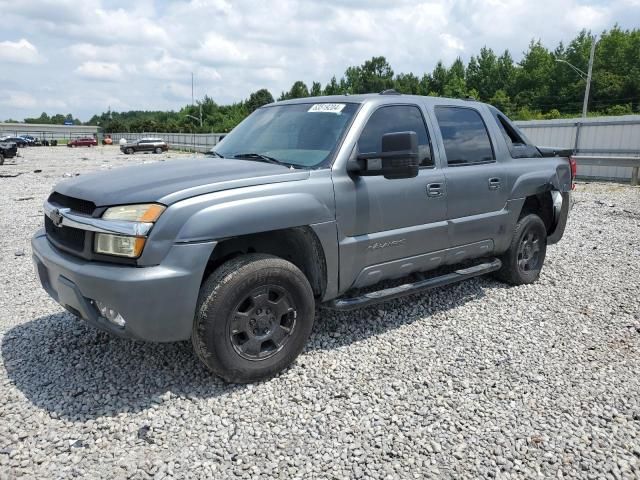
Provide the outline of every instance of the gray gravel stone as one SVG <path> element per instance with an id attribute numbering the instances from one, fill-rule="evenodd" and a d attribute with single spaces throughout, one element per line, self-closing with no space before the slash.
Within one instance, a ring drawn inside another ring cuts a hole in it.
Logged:
<path id="1" fill-rule="evenodd" d="M 30 259 L 29 237 L 42 223 L 42 200 L 65 173 L 81 173 L 158 160 L 179 161 L 180 154 L 123 156 L 116 147 L 79 149 L 32 147 L 1 168 L 0 182 L 0 346 L 0 478 L 316 478 L 638 478 L 640 470 L 640 189 L 610 184 L 579 185 L 574 209 L 563 242 L 551 248 L 539 283 L 514 289 L 486 277 L 349 314 L 319 311 L 307 349 L 291 368 L 269 382 L 246 386 L 225 385 L 200 366 L 187 343 L 149 344 L 117 339 L 93 330 L 58 307 L 38 285 Z"/>

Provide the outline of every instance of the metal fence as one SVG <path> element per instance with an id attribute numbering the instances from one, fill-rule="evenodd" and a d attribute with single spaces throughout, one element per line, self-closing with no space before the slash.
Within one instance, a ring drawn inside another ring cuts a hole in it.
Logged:
<path id="1" fill-rule="evenodd" d="M 5 136 L 15 136 L 30 135 L 41 140 L 53 140 L 64 141 L 76 138 L 87 137 L 95 137 L 98 132 L 98 126 L 66 125 L 32 124 L 20 123 L 12 123 L 0 122 L 0 137 Z"/>
<path id="2" fill-rule="evenodd" d="M 199 152 L 206 152 L 213 148 L 226 134 L 217 133 L 207 134 L 173 133 L 150 132 L 134 133 L 117 132 L 110 134 L 114 143 L 118 143 L 120 139 L 124 139 L 128 141 L 132 141 L 142 138 L 160 138 L 166 141 L 172 149 Z"/>
<path id="3" fill-rule="evenodd" d="M 624 181 L 632 180 L 632 183 L 637 183 L 638 171 L 640 164 L 640 114 L 617 117 L 603 117 L 515 122 L 532 142 L 539 146 L 548 146 L 575 149 L 578 168 L 577 175 L 582 178 L 601 179 Z"/>

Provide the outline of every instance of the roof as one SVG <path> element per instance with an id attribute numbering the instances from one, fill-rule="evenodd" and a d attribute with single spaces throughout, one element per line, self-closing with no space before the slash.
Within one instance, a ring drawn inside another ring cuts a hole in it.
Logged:
<path id="1" fill-rule="evenodd" d="M 445 103 L 457 105 L 481 104 L 483 103 L 474 100 L 458 99 L 442 97 L 436 97 L 415 95 L 370 93 L 368 94 L 320 96 L 299 98 L 274 102 L 266 106 L 275 106 L 293 104 L 330 103 L 355 103 L 360 104 L 364 103 L 387 104 L 410 102 Z"/>

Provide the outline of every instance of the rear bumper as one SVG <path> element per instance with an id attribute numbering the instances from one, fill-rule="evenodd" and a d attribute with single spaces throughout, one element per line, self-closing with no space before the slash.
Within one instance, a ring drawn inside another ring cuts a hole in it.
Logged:
<path id="1" fill-rule="evenodd" d="M 90 262 L 62 252 L 54 247 L 47 239 L 43 229 L 32 237 L 33 261 L 42 286 L 48 294 L 65 308 L 94 326 L 120 337 L 159 342 L 186 340 L 190 337 L 199 290 L 206 263 L 217 242 L 206 242 L 194 244 L 175 244 L 160 265 L 140 268 L 132 266 Z M 126 322 L 125 327 L 119 327 L 102 317 L 94 303 L 97 299 L 120 313 Z"/>

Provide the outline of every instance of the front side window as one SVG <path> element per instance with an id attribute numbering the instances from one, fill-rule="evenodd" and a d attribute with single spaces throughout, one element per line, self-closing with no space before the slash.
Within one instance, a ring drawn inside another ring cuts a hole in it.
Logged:
<path id="1" fill-rule="evenodd" d="M 447 107 L 439 106 L 434 109 L 443 139 L 448 166 L 466 165 L 491 162 L 495 160 L 492 146 L 488 132 L 480 114 L 477 110 L 464 107 Z"/>
<path id="2" fill-rule="evenodd" d="M 262 155 L 293 166 L 311 168 L 323 166 L 331 157 L 360 104 L 350 103 L 305 103 L 301 104 L 274 105 L 258 109 L 229 133 L 215 148 L 215 153 L 228 158 L 245 158 L 249 155 Z"/>
<path id="3" fill-rule="evenodd" d="M 431 150 L 430 140 L 423 117 L 418 107 L 413 105 L 392 105 L 382 107 L 375 111 L 371 116 L 362 132 L 358 142 L 358 149 L 359 153 L 380 153 L 382 136 L 389 133 L 412 131 L 416 133 L 418 138 L 419 155 L 421 160 L 420 166 L 432 167 L 434 165 Z"/>

